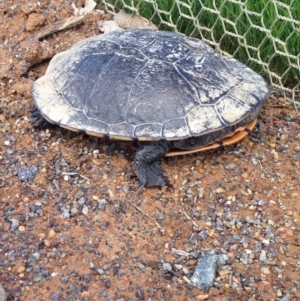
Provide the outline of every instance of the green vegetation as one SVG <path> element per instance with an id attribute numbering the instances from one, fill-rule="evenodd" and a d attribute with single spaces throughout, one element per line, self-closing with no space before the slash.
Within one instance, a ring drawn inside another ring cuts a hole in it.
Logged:
<path id="1" fill-rule="evenodd" d="M 270 72 L 276 73 L 281 79 L 281 85 L 293 87 L 299 83 L 300 79 L 299 63 L 300 43 L 300 1 L 294 0 L 285 0 L 277 1 L 263 0 L 259 1 L 243 0 L 239 3 L 223 0 L 182 0 L 178 1 L 170 0 L 149 1 L 133 0 L 106 0 L 106 2 L 114 4 L 117 9 L 123 9 L 128 12 L 133 12 L 127 9 L 132 6 L 137 7 L 140 15 L 149 19 L 161 29 L 166 30 L 177 30 L 187 35 L 204 39 L 218 43 L 220 48 L 263 75 L 270 76 Z M 272 77 L 273 82 L 279 82 L 276 78 Z"/>

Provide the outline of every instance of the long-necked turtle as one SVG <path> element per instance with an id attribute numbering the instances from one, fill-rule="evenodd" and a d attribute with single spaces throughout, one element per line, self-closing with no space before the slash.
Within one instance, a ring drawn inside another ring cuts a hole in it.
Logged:
<path id="1" fill-rule="evenodd" d="M 199 151 L 219 147 L 218 141 L 228 144 L 238 141 L 246 135 L 245 128 L 252 129 L 262 105 L 269 93 L 269 87 L 262 77 L 235 59 L 220 55 L 202 41 L 176 33 L 145 29 L 117 31 L 86 39 L 77 44 L 70 49 L 55 56 L 51 61 L 45 75 L 34 82 L 32 93 L 35 105 L 32 115 L 33 124 L 40 124 L 43 118 L 50 122 L 73 131 L 82 131 L 91 135 L 124 141 L 138 141 L 139 147 L 134 160 L 134 169 L 142 186 L 159 186 L 165 184 L 165 174 L 160 166 L 160 160 L 165 154 L 174 155 Z M 231 139 L 225 138 L 234 135 Z"/>

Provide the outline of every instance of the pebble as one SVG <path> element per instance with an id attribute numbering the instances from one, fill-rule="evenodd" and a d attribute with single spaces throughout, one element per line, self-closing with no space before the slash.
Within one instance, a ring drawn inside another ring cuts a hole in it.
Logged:
<path id="1" fill-rule="evenodd" d="M 266 275 L 270 274 L 270 269 L 266 267 L 262 267 L 261 270 L 262 273 Z"/>
<path id="2" fill-rule="evenodd" d="M 88 211 L 88 207 L 86 206 L 84 206 L 82 210 L 82 213 L 85 215 L 87 215 Z"/>
<path id="3" fill-rule="evenodd" d="M 289 297 L 285 296 L 284 297 L 278 298 L 277 301 L 288 301 L 291 299 Z"/>
<path id="4" fill-rule="evenodd" d="M 162 266 L 163 270 L 166 272 L 170 272 L 172 269 L 172 267 L 170 263 L 166 263 L 164 262 Z"/>
<path id="5" fill-rule="evenodd" d="M 24 272 L 25 271 L 25 267 L 24 266 L 20 266 L 17 270 L 17 271 L 19 274 Z M 0 298 L 0 300 L 1 300 L 1 299 Z"/>
<path id="6" fill-rule="evenodd" d="M 278 152 L 274 151 L 272 152 L 273 154 L 273 158 L 276 163 L 279 159 L 279 155 Z"/>
<path id="7" fill-rule="evenodd" d="M 263 250 L 262 250 L 259 257 L 260 261 L 265 261 L 267 258 L 266 252 Z"/>
<path id="8" fill-rule="evenodd" d="M 2 285 L 0 283 L 0 301 L 6 301 L 7 299 L 7 295 Z"/>
<path id="9" fill-rule="evenodd" d="M 19 168 L 18 171 L 18 179 L 21 181 L 31 181 L 35 178 L 38 173 L 38 167 L 34 165 L 29 167 L 23 168 Z"/>
<path id="10" fill-rule="evenodd" d="M 57 233 L 53 230 L 55 229 L 50 229 L 49 234 L 48 232 L 48 237 L 51 238 L 53 238 L 56 234 Z"/>
<path id="11" fill-rule="evenodd" d="M 208 289 L 213 285 L 215 278 L 217 270 L 220 266 L 225 265 L 226 261 L 227 259 L 228 261 L 228 256 L 223 254 L 219 255 L 213 254 L 208 254 L 201 256 L 198 262 L 194 272 L 190 280 L 194 285 L 200 289 Z"/>
<path id="12" fill-rule="evenodd" d="M 196 296 L 196 300 L 201 300 L 199 301 L 206 300 L 210 297 L 209 296 L 208 294 L 204 295 L 198 295 Z"/>
<path id="13" fill-rule="evenodd" d="M 13 218 L 9 221 L 11 221 L 11 224 L 10 231 L 16 231 L 14 230 L 18 229 L 19 225 L 19 219 L 15 218 Z"/>
<path id="14" fill-rule="evenodd" d="M 105 211 L 106 205 L 106 200 L 105 199 L 101 199 L 97 201 L 98 203 L 98 209 L 102 211 Z"/>
<path id="15" fill-rule="evenodd" d="M 226 165 L 225 168 L 227 170 L 232 170 L 237 166 L 233 163 L 230 163 Z"/>
<path id="16" fill-rule="evenodd" d="M 20 227 L 18 228 L 20 232 L 25 232 L 26 230 L 26 228 L 25 227 L 21 225 L 22 226 L 18 226 Z"/>

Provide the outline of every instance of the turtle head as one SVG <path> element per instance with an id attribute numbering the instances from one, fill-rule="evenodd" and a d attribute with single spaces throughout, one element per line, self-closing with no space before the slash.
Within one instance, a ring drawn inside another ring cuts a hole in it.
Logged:
<path id="1" fill-rule="evenodd" d="M 192 149 L 196 149 L 201 147 L 212 143 L 222 138 L 222 133 L 219 131 L 211 133 L 196 137 L 190 137 L 182 140 L 174 141 L 173 142 L 173 147 L 178 149 L 187 150 Z"/>

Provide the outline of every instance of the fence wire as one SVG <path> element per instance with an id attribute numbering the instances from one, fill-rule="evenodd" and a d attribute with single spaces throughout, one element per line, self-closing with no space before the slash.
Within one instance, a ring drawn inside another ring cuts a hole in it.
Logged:
<path id="1" fill-rule="evenodd" d="M 183 32 L 187 35 L 200 38 L 221 53 L 226 55 L 233 56 L 264 76 L 276 90 L 283 94 L 286 99 L 294 104 L 295 108 L 300 107 L 300 5 L 297 0 L 290 0 L 289 4 L 283 3 L 283 0 L 265 0 L 261 1 L 245 0 L 102 0 L 101 4 L 108 12 L 115 13 L 122 9 L 130 13 L 138 14 L 149 19 L 161 29 Z"/>

